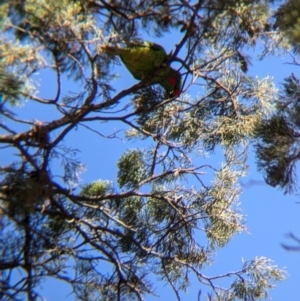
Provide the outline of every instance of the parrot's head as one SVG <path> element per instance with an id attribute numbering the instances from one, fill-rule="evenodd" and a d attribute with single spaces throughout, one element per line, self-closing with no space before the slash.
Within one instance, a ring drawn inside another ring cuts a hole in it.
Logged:
<path id="1" fill-rule="evenodd" d="M 181 76 L 179 72 L 171 68 L 170 67 L 166 75 L 166 79 L 165 80 L 161 82 L 161 84 L 169 95 L 167 96 L 175 97 L 179 96 L 181 93 Z"/>
<path id="2" fill-rule="evenodd" d="M 181 93 L 181 78 L 179 73 L 179 77 L 173 76 L 168 78 L 168 81 L 169 83 L 172 87 L 172 91 L 170 93 L 171 97 L 178 97 Z"/>

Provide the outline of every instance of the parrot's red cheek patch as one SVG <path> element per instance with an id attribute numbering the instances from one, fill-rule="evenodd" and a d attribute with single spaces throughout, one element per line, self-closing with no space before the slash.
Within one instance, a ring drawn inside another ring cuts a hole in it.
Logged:
<path id="1" fill-rule="evenodd" d="M 176 79 L 174 77 L 170 77 L 169 79 L 168 77 L 168 81 L 173 88 L 174 89 L 172 93 L 173 98 L 174 96 L 177 97 L 181 94 L 181 92 L 178 88 L 177 90 L 176 83 Z"/>
<path id="2" fill-rule="evenodd" d="M 168 78 L 168 80 L 171 86 L 174 87 L 175 87 L 176 83 L 176 81 L 173 77 L 169 77 L 171 78 Z"/>

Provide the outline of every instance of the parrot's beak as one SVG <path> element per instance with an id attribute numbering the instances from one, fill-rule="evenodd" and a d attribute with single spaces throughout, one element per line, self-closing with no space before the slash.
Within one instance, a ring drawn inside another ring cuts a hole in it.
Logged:
<path id="1" fill-rule="evenodd" d="M 173 93 L 172 91 L 173 96 L 177 97 L 180 96 L 181 92 L 179 89 L 174 89 Z"/>

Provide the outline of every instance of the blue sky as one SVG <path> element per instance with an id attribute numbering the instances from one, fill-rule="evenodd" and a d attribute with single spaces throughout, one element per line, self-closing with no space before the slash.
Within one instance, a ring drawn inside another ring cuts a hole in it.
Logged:
<path id="1" fill-rule="evenodd" d="M 280 301 L 284 300 L 295 301 L 300 300 L 300 253 L 288 252 L 281 247 L 281 243 L 293 243 L 284 236 L 290 232 L 300 236 L 300 213 L 299 196 L 286 196 L 280 191 L 265 184 L 261 175 L 257 171 L 253 152 L 250 148 L 249 161 L 249 169 L 248 176 L 240 180 L 244 190 L 240 199 L 240 207 L 246 216 L 246 223 L 249 233 L 243 233 L 234 237 L 226 247 L 217 251 L 214 264 L 203 271 L 206 275 L 215 275 L 241 269 L 242 259 L 250 260 L 257 256 L 264 256 L 273 260 L 281 268 L 285 267 L 288 274 L 287 280 L 279 284 L 275 289 L 269 292 L 273 301 Z M 80 127 L 75 131 L 71 132 L 65 143 L 81 150 L 79 156 L 86 165 L 87 171 L 81 176 L 82 184 L 98 179 L 116 181 L 116 162 L 126 148 L 142 146 L 140 142 L 129 142 L 119 139 L 105 139 Z M 250 75 L 263 77 L 268 75 L 273 76 L 277 84 L 281 82 L 283 78 L 293 72 L 297 75 L 297 67 L 283 63 L 291 60 L 290 56 L 283 58 L 274 58 L 259 62 L 252 60 L 253 65 L 249 71 Z M 47 301 L 66 300 L 74 301 L 73 295 L 67 296 L 71 291 L 59 282 L 50 280 L 44 283 L 41 291 Z M 23 107 L 14 109 L 17 114 L 40 120 L 51 120 L 57 117 L 54 112 L 43 110 L 38 110 L 38 106 L 28 102 Z M 38 75 L 41 83 L 40 92 L 43 96 L 50 97 L 55 93 L 55 87 L 50 84 L 52 77 L 51 73 L 46 72 Z M 120 72 L 120 78 L 113 84 L 119 89 L 126 88 L 136 82 L 122 65 L 115 69 Z M 161 295 L 161 298 L 151 296 L 146 299 L 150 301 L 159 300 L 175 300 L 175 296 L 168 287 L 163 287 L 161 283 L 157 282 L 157 293 Z M 182 295 L 182 301 L 195 300 L 199 289 L 202 289 L 197 282 L 193 280 L 192 285 L 187 294 Z M 126 130 L 126 126 L 111 122 L 107 124 L 99 124 L 99 128 L 108 134 L 112 133 L 116 130 Z M 175 43 L 173 37 L 157 41 L 170 51 Z M 222 159 L 216 155 L 214 159 L 217 165 L 221 163 Z M 7 154 L 12 150 L 4 150 Z M 143 146 L 149 143 L 144 141 Z"/>

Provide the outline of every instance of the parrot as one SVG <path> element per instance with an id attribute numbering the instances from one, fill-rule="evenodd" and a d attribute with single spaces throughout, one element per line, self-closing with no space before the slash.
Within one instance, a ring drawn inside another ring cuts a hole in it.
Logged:
<path id="1" fill-rule="evenodd" d="M 102 51 L 108 54 L 117 55 L 119 56 L 126 67 L 136 80 L 149 80 L 152 84 L 159 83 L 171 97 L 180 95 L 181 91 L 181 76 L 179 72 L 167 65 L 167 58 L 168 56 L 164 48 L 160 45 L 152 42 L 144 41 L 139 41 L 135 42 L 130 42 L 127 46 L 123 48 L 115 46 L 101 46 Z"/>

